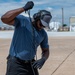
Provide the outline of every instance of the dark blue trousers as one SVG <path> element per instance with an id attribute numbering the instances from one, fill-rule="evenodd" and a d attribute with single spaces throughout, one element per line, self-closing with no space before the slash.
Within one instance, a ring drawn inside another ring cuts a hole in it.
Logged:
<path id="1" fill-rule="evenodd" d="M 31 64 L 33 64 L 33 61 L 32 63 L 30 62 L 26 62 L 28 63 L 18 60 L 17 58 L 13 57 L 10 56 L 7 60 L 7 68 L 6 75 L 34 75 L 35 72 L 35 75 L 39 75 L 38 72 L 38 70 L 34 68 L 33 68 Z"/>

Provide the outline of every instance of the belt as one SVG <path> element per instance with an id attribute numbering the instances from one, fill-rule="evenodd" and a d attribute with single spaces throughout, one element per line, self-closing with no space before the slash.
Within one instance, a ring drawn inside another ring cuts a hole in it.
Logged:
<path id="1" fill-rule="evenodd" d="M 17 57 L 9 55 L 7 58 L 7 59 L 12 58 L 10 59 L 14 59 L 22 63 L 33 63 L 35 60 L 34 59 L 30 60 L 23 60 Z"/>

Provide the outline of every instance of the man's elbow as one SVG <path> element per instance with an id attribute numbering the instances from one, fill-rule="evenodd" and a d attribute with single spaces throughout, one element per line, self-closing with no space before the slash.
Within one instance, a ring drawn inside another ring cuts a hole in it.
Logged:
<path id="1" fill-rule="evenodd" d="M 3 15 L 1 18 L 1 20 L 2 22 L 7 24 L 9 22 L 7 20 L 9 19 Z"/>

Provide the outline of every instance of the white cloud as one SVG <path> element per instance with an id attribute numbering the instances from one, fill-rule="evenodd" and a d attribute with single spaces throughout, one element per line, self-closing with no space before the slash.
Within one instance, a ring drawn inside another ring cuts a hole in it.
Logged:
<path id="1" fill-rule="evenodd" d="M 46 10 L 51 11 L 54 9 L 50 7 L 47 7 Z"/>

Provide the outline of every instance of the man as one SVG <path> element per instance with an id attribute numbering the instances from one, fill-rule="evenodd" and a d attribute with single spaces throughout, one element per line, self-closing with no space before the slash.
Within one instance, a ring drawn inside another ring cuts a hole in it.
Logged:
<path id="1" fill-rule="evenodd" d="M 29 3 L 28 1 L 24 7 L 13 10 L 11 10 L 4 14 L 1 18 L 2 22 L 3 22 L 9 25 L 13 25 L 15 27 L 14 34 L 10 49 L 9 54 L 7 58 L 7 70 L 6 75 L 38 75 L 38 71 L 37 70 L 38 68 L 41 69 L 43 65 L 48 58 L 49 56 L 49 52 L 48 37 L 44 29 L 42 28 L 50 26 L 49 25 L 50 20 L 52 16 L 51 16 L 50 12 L 46 11 L 47 10 L 42 10 L 35 14 L 33 16 L 34 21 L 30 20 L 30 18 L 28 17 L 22 16 L 24 15 L 18 15 L 21 13 L 25 11 L 29 10 L 33 8 L 34 4 L 32 1 L 29 1 Z M 34 60 L 36 54 L 37 48 L 40 45 L 42 51 L 42 55 L 40 59 L 38 60 Z"/>

